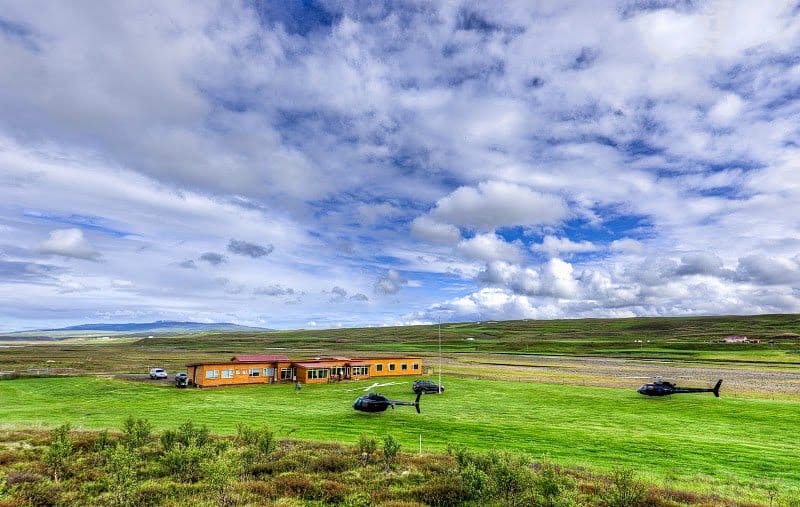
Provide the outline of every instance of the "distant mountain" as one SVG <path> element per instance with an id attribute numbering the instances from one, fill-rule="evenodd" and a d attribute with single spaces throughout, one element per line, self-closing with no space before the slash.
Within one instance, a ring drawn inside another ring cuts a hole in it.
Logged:
<path id="1" fill-rule="evenodd" d="M 143 332 L 161 330 L 190 331 L 204 332 L 205 331 L 236 331 L 259 330 L 269 330 L 264 328 L 251 327 L 230 323 L 205 323 L 173 321 L 158 321 L 149 323 L 134 323 L 112 324 L 99 323 L 95 324 L 85 324 L 55 329 L 50 329 L 42 330 L 43 332 L 60 331 L 101 331 L 124 332 Z"/>
<path id="2" fill-rule="evenodd" d="M 62 338 L 70 336 L 96 336 L 100 334 L 116 335 L 147 334 L 180 334 L 206 332 L 268 331 L 272 329 L 244 326 L 231 323 L 210 323 L 167 321 L 157 321 L 148 323 L 123 323 L 117 324 L 103 323 L 85 324 L 54 329 L 46 329 L 8 333 L 0 338 L 9 339 L 24 339 L 45 340 L 49 338 Z"/>

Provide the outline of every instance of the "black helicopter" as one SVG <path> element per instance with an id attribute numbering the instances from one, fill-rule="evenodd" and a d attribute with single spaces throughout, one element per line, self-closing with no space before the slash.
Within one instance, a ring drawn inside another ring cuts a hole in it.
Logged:
<path id="1" fill-rule="evenodd" d="M 715 397 L 719 397 L 719 390 L 722 383 L 722 379 L 718 380 L 714 388 L 691 388 L 679 387 L 672 383 L 667 381 L 664 381 L 659 378 L 655 382 L 642 385 L 637 391 L 640 394 L 648 396 L 664 396 L 683 393 L 690 393 L 713 392 Z"/>
<path id="2" fill-rule="evenodd" d="M 419 403 L 422 393 L 417 393 L 416 401 L 412 402 L 390 400 L 386 396 L 375 393 L 368 393 L 368 394 L 358 397 L 353 404 L 353 408 L 358 411 L 375 413 L 373 412 L 382 412 L 391 406 L 392 410 L 397 405 L 415 406 L 417 413 L 420 413 Z"/>

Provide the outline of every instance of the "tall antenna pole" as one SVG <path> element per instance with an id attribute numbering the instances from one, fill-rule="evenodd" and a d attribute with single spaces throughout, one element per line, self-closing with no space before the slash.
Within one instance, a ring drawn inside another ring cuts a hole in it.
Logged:
<path id="1" fill-rule="evenodd" d="M 441 378 L 442 372 L 442 352 L 441 329 L 441 317 L 439 317 L 438 330 L 439 360 L 439 365 L 438 390 L 438 394 L 441 394 L 442 384 Z"/>

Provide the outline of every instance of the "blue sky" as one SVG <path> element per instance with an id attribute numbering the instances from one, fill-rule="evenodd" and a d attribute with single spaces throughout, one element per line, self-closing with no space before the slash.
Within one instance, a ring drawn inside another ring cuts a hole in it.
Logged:
<path id="1" fill-rule="evenodd" d="M 141 2 L 34 5 L 0 0 L 0 298 L 0 331 L 96 322 L 174 320 L 225 321 L 275 328 L 403 325 L 441 321 L 800 312 L 800 175 L 800 100 L 800 14 L 794 2 L 682 2 L 660 1 L 508 2 L 501 10 L 483 2 Z"/>

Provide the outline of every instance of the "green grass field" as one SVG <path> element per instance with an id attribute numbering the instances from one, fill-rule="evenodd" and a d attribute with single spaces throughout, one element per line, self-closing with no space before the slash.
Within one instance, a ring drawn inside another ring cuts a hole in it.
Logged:
<path id="1" fill-rule="evenodd" d="M 159 429 L 173 428 L 187 419 L 208 426 L 214 433 L 235 434 L 237 423 L 267 424 L 281 437 L 355 443 L 361 433 L 377 436 L 391 434 L 400 440 L 406 452 L 418 451 L 420 434 L 425 452 L 444 451 L 449 443 L 481 451 L 493 448 L 519 450 L 537 458 L 547 455 L 559 464 L 605 470 L 618 465 L 634 467 L 655 483 L 673 481 L 676 485 L 700 492 L 723 492 L 739 496 L 758 495 L 759 484 L 771 482 L 789 490 L 800 488 L 800 437 L 795 429 L 800 416 L 800 402 L 685 395 L 664 399 L 644 398 L 631 390 L 450 378 L 444 379 L 448 391 L 442 396 L 430 395 L 422 398 L 422 414 L 416 414 L 412 407 L 400 407 L 382 414 L 364 414 L 353 411 L 350 405 L 368 382 L 305 386 L 299 395 L 289 385 L 255 386 L 202 390 L 100 378 L 74 377 L 62 378 L 23 379 L 0 382 L 0 418 L 2 426 L 13 429 L 70 422 L 77 427 L 89 429 L 118 428 L 128 415 L 149 419 Z M 402 384 L 381 388 L 377 391 L 400 399 L 412 399 L 410 380 Z"/>

